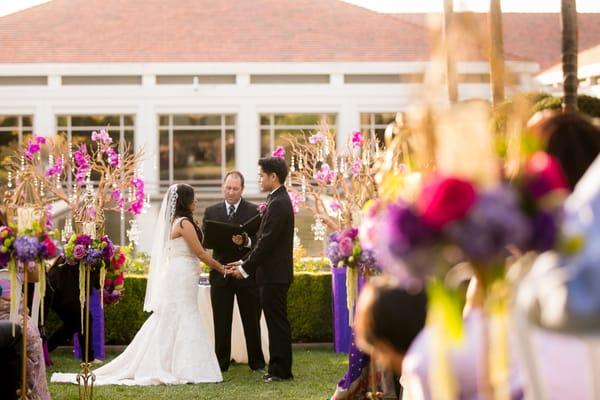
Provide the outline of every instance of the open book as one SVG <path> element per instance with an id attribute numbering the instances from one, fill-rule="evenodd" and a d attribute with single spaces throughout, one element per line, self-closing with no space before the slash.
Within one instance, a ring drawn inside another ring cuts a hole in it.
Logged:
<path id="1" fill-rule="evenodd" d="M 232 243 L 232 236 L 245 233 L 251 236 L 256 234 L 259 228 L 261 221 L 261 215 L 258 214 L 241 224 L 217 221 L 213 220 L 204 220 L 204 239 L 203 244 L 205 248 L 212 249 L 224 247 Z"/>

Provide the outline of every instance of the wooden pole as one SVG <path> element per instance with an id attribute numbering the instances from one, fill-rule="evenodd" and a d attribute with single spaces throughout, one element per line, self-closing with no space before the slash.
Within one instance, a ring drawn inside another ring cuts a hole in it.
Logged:
<path id="1" fill-rule="evenodd" d="M 564 111 L 571 112 L 575 112 L 578 110 L 577 101 L 578 77 L 578 65 L 577 61 L 578 45 L 577 13 L 576 8 L 576 0 L 561 0 L 561 23 L 562 45 L 563 92 L 564 91 L 563 107 Z"/>
<path id="2" fill-rule="evenodd" d="M 490 8 L 488 16 L 489 21 L 490 43 L 489 61 L 490 67 L 490 77 L 492 97 L 492 103 L 494 107 L 504 100 L 505 96 L 505 74 L 503 46 L 502 14 L 500 0 L 490 0 Z"/>
<path id="3" fill-rule="evenodd" d="M 456 63 L 453 50 L 455 41 L 455 36 L 453 32 L 453 0 L 444 0 L 444 27 L 443 27 L 445 46 L 446 76 L 449 102 L 452 104 L 458 102 L 458 88 L 456 67 Z"/>

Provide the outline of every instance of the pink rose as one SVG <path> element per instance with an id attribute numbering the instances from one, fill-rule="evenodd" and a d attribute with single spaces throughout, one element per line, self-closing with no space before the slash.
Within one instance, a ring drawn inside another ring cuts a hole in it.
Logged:
<path id="1" fill-rule="evenodd" d="M 267 208 L 267 203 L 265 202 L 260 202 L 257 207 L 259 212 L 261 215 L 264 214 Z"/>
<path id="2" fill-rule="evenodd" d="M 525 166 L 525 178 L 527 191 L 536 199 L 539 199 L 554 191 L 569 191 L 569 186 L 563 172 L 560 164 L 558 160 L 552 156 L 544 152 L 535 152 L 527 162 Z"/>
<path id="3" fill-rule="evenodd" d="M 75 244 L 73 251 L 73 257 L 78 260 L 80 260 L 84 258 L 86 254 L 86 250 L 84 245 L 80 244 L 76 245 Z"/>
<path id="4" fill-rule="evenodd" d="M 417 207 L 425 223 L 434 229 L 438 230 L 443 228 L 449 223 L 464 217 L 475 203 L 477 199 L 475 188 L 470 182 L 456 178 L 440 177 L 436 177 L 425 185 L 417 201 Z"/>
<path id="5" fill-rule="evenodd" d="M 340 254 L 344 257 L 348 257 L 352 255 L 353 243 L 351 238 L 347 236 L 342 238 L 339 242 L 339 246 Z"/>

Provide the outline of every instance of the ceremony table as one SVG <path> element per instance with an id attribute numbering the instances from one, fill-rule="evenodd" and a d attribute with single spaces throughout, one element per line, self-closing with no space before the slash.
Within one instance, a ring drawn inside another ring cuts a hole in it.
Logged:
<path id="1" fill-rule="evenodd" d="M 231 357 L 237 363 L 247 363 L 248 359 L 246 347 L 246 343 L 242 324 L 236 297 L 234 301 L 234 306 L 232 324 Z M 213 314 L 210 293 L 210 285 L 206 284 L 200 284 L 198 294 L 198 305 L 201 313 L 205 320 L 205 323 L 209 334 L 209 338 L 214 346 L 214 329 Z M 261 339 L 263 355 L 267 364 L 269 360 L 268 332 L 264 315 L 261 315 L 260 325 L 261 331 Z"/>

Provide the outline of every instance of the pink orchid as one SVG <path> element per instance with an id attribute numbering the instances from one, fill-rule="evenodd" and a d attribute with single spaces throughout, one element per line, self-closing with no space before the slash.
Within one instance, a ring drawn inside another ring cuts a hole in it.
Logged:
<path id="1" fill-rule="evenodd" d="M 110 145 L 108 144 L 112 143 L 112 139 L 109 135 L 107 131 L 104 129 L 100 129 L 100 131 L 101 132 L 93 131 L 91 136 L 92 140 L 97 142 L 101 142 L 105 145 Z"/>
<path id="2" fill-rule="evenodd" d="M 114 168 L 118 168 L 120 165 L 120 158 L 118 154 L 113 148 L 110 147 L 106 149 L 105 153 L 107 154 L 108 158 L 109 165 Z"/>
<path id="3" fill-rule="evenodd" d="M 76 182 L 81 186 L 85 181 L 86 176 L 88 172 L 91 168 L 90 163 L 90 156 L 87 152 L 87 148 L 85 144 L 81 144 L 79 150 L 73 152 L 73 157 L 75 162 L 76 168 Z"/>
<path id="4" fill-rule="evenodd" d="M 143 211 L 145 198 L 144 181 L 140 178 L 134 177 L 131 182 L 133 186 L 134 186 L 136 190 L 135 195 L 135 200 L 129 205 L 128 212 L 129 212 L 135 215 L 139 215 Z"/>
<path id="5" fill-rule="evenodd" d="M 300 210 L 300 208 L 301 204 L 305 203 L 305 197 L 300 193 L 293 191 L 291 191 L 287 193 L 289 193 L 290 199 L 292 203 L 294 213 L 297 214 Z"/>
<path id="6" fill-rule="evenodd" d="M 321 132 L 319 130 L 316 134 L 309 137 L 309 142 L 312 144 L 320 143 L 321 142 L 325 139 L 325 135 Z"/>
<path id="7" fill-rule="evenodd" d="M 283 146 L 279 146 L 273 151 L 272 156 L 273 157 L 283 159 L 285 159 L 285 156 L 286 152 L 284 147 Z"/>
<path id="8" fill-rule="evenodd" d="M 358 148 L 362 147 L 362 145 L 364 141 L 364 139 L 361 131 L 354 131 L 352 135 L 352 143 L 353 147 Z"/>
<path id="9" fill-rule="evenodd" d="M 24 152 L 24 156 L 29 160 L 33 159 L 33 156 L 41 150 L 41 145 L 46 143 L 46 139 L 43 137 L 35 135 L 33 135 L 32 140 L 31 138 L 28 142 L 27 147 Z"/>
<path id="10" fill-rule="evenodd" d="M 331 170 L 328 164 L 324 163 L 321 167 L 320 170 L 315 173 L 314 178 L 319 181 L 324 183 L 329 184 L 335 179 L 335 172 Z"/>
<path id="11" fill-rule="evenodd" d="M 332 201 L 329 207 L 330 207 L 330 210 L 335 213 L 336 212 L 342 211 L 342 207 L 340 203 L 337 201 Z"/>
<path id="12" fill-rule="evenodd" d="M 53 177 L 59 175 L 63 172 L 63 167 L 64 169 L 62 158 L 57 158 L 53 166 L 49 167 L 46 172 L 46 177 Z"/>

